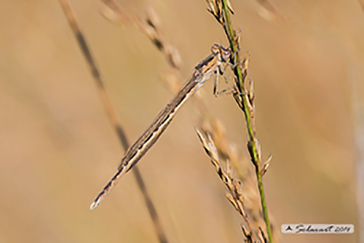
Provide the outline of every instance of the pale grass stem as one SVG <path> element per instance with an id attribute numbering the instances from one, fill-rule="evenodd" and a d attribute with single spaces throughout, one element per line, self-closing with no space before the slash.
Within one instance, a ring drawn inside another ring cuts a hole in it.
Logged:
<path id="1" fill-rule="evenodd" d="M 125 134 L 124 130 L 121 125 L 118 119 L 114 108 L 112 104 L 108 94 L 106 90 L 98 68 L 91 53 L 90 49 L 82 32 L 76 20 L 76 18 L 68 1 L 66 0 L 59 0 L 61 6 L 76 38 L 82 52 L 88 64 L 95 82 L 97 86 L 101 99 L 106 111 L 109 119 L 117 134 L 121 144 L 125 151 L 129 148 L 129 143 Z M 152 201 L 141 174 L 138 168 L 136 166 L 133 171 L 139 189 L 142 193 L 144 201 L 148 210 L 149 215 L 151 218 L 153 223 L 154 229 L 160 243 L 168 243 L 165 232 L 160 222 L 159 216 Z"/>

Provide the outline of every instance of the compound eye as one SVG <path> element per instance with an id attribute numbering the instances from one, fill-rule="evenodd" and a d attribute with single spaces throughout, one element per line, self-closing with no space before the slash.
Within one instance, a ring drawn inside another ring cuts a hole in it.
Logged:
<path id="1" fill-rule="evenodd" d="M 211 48 L 211 52 L 216 55 L 219 53 L 220 49 L 219 45 L 218 44 L 214 44 Z"/>
<path id="2" fill-rule="evenodd" d="M 226 60 L 230 57 L 231 52 L 229 50 L 225 50 L 223 53 L 223 59 Z"/>

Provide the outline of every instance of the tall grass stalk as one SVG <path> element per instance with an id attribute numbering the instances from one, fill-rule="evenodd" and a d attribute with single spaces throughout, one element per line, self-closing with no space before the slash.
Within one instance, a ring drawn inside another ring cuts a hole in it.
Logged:
<path id="1" fill-rule="evenodd" d="M 111 124 L 113 126 L 122 146 L 125 151 L 129 148 L 130 144 L 129 143 L 126 135 L 122 126 L 118 119 L 114 108 L 107 92 L 99 70 L 93 57 L 91 51 L 83 34 L 77 22 L 76 18 L 68 1 L 69 0 L 59 0 L 61 6 L 69 23 L 77 41 L 82 52 L 89 66 L 92 76 L 95 82 L 97 87 L 103 104 L 106 111 Z M 151 217 L 153 224 L 155 232 L 156 233 L 160 243 L 168 243 L 165 232 L 162 226 L 160 221 L 159 216 L 156 210 L 153 202 L 146 187 L 144 180 L 137 166 L 132 170 L 134 175 L 137 182 L 138 187 L 141 192 L 150 217 Z"/>
<path id="2" fill-rule="evenodd" d="M 242 71 L 241 64 L 240 66 L 241 59 L 239 53 L 239 46 L 238 39 L 234 30 L 233 31 L 232 22 L 230 16 L 231 6 L 228 0 L 220 0 L 222 1 L 218 4 L 222 4 L 223 13 L 220 14 L 224 17 L 222 24 L 224 28 L 226 34 L 232 51 L 235 54 L 232 61 L 239 64 L 234 67 L 234 71 L 236 78 L 236 83 L 237 91 L 234 95 L 234 97 L 239 106 L 242 110 L 245 116 L 247 129 L 249 135 L 248 148 L 251 158 L 251 160 L 255 167 L 255 171 L 257 179 L 261 202 L 262 209 L 266 226 L 267 234 L 269 242 L 272 243 L 272 233 L 269 218 L 267 206 L 262 179 L 262 174 L 265 173 L 261 170 L 265 167 L 264 165 L 262 169 L 261 161 L 260 146 L 256 135 L 254 117 L 255 110 L 254 107 L 254 94 L 250 95 L 246 92 L 244 80 L 246 75 Z"/>

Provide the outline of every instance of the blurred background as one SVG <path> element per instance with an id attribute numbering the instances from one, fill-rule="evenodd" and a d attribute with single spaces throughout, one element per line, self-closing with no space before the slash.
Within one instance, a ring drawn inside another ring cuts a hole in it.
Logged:
<path id="1" fill-rule="evenodd" d="M 141 194 L 131 173 L 124 176 L 111 195 L 94 211 L 88 210 L 91 202 L 115 172 L 123 153 L 117 137 L 106 115 L 87 65 L 58 1 L 38 0 L 29 1 L 17 0 L 0 3 L 0 224 L 0 242 L 158 242 Z M 280 229 L 281 224 L 293 223 L 340 224 L 354 224 L 356 232 L 350 235 L 281 235 L 281 242 L 359 242 L 358 208 L 356 198 L 356 174 L 358 114 L 363 103 L 364 53 L 364 15 L 359 1 L 335 0 L 271 0 L 282 17 L 275 19 L 264 6 L 253 0 L 231 0 L 235 13 L 233 20 L 234 27 L 242 29 L 241 44 L 242 54 L 251 51 L 250 74 L 255 82 L 256 104 L 256 127 L 264 158 L 273 155 L 271 166 L 264 180 L 268 207 L 274 219 L 274 226 Z M 170 242 L 244 242 L 240 226 L 243 221 L 225 197 L 225 189 L 199 142 L 193 128 L 198 118 L 193 102 L 188 101 L 159 141 L 138 164 L 165 231 Z M 70 2 L 97 62 L 118 115 L 130 141 L 134 142 L 173 96 L 160 79 L 168 66 L 162 55 L 142 33 L 131 26 L 120 27 L 105 19 L 99 11 L 105 7 L 101 1 L 94 0 L 86 1 L 75 0 Z M 123 10 L 145 17 L 145 8 L 152 6 L 160 19 L 164 37 L 179 50 L 183 62 L 181 72 L 184 80 L 189 79 L 195 65 L 210 53 L 212 43 L 228 44 L 222 29 L 208 12 L 206 1 L 117 0 Z M 207 82 L 201 91 L 211 113 L 222 121 L 229 139 L 241 148 L 242 155 L 248 158 L 246 148 L 247 136 L 244 116 L 231 97 L 227 95 L 216 98 L 212 95 L 213 82 Z"/>

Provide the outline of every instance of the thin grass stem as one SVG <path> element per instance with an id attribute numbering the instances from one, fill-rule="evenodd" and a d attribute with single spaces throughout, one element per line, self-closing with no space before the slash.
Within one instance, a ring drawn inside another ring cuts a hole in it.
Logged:
<path id="1" fill-rule="evenodd" d="M 94 80 L 96 84 L 103 104 L 107 113 L 109 119 L 117 134 L 122 146 L 124 150 L 127 150 L 130 146 L 123 128 L 117 117 L 116 113 L 108 94 L 105 88 L 105 86 L 98 68 L 91 53 L 90 49 L 82 32 L 80 29 L 68 0 L 59 0 L 61 6 L 76 38 L 80 48 L 84 56 L 91 71 Z M 149 194 L 139 169 L 135 165 L 133 172 L 139 189 L 142 193 L 144 201 L 146 205 L 150 216 L 152 220 L 155 231 L 158 237 L 160 243 L 168 243 L 164 230 L 160 222 L 159 216 L 156 210 L 153 202 Z"/>
<path id="2" fill-rule="evenodd" d="M 247 95 L 244 94 L 244 84 L 243 73 L 240 65 L 235 65 L 234 72 L 237 78 L 237 85 L 239 92 L 240 99 L 242 103 L 242 108 L 245 115 L 249 137 L 249 141 L 248 146 L 252 161 L 255 167 L 255 169 L 258 185 L 261 200 L 261 204 L 267 231 L 268 241 L 272 243 L 272 235 L 268 213 L 264 190 L 262 180 L 260 164 L 261 164 L 260 157 L 257 147 L 259 146 L 256 142 L 257 140 L 255 134 L 254 124 L 252 118 L 249 108 L 250 103 Z M 236 53 L 234 62 L 240 63 L 239 51 L 239 47 L 236 38 L 232 25 L 227 0 L 222 0 L 223 9 L 225 14 L 224 15 L 226 19 L 224 27 L 226 33 L 233 53 Z"/>

